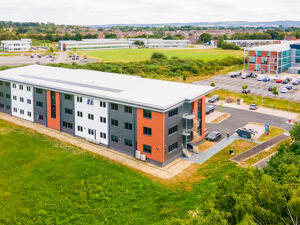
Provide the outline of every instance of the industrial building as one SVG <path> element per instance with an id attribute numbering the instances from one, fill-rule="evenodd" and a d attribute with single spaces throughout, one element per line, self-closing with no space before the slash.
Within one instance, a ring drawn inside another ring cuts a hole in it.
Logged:
<path id="1" fill-rule="evenodd" d="M 272 73 L 279 74 L 283 72 L 288 71 L 291 66 L 295 67 L 295 66 L 299 65 L 299 53 L 297 49 L 300 45 L 295 43 L 289 42 L 284 42 L 281 44 L 274 44 L 249 48 L 247 49 L 248 53 L 248 71 L 257 71 L 261 73 Z"/>
<path id="2" fill-rule="evenodd" d="M 1 50 L 3 51 L 12 52 L 27 51 L 31 50 L 32 46 L 32 42 L 31 39 L 22 39 L 20 40 L 2 40 L 1 43 Z"/>
<path id="3" fill-rule="evenodd" d="M 131 45 L 133 45 L 136 40 L 141 41 L 143 42 L 145 47 L 152 48 L 186 48 L 190 43 L 190 41 L 188 40 L 173 40 L 155 39 L 137 38 L 133 38 L 128 40 L 130 40 L 131 41 Z"/>
<path id="4" fill-rule="evenodd" d="M 32 65 L 0 71 L 0 111 L 36 123 L 70 134 L 124 153 L 136 158 L 162 166 L 166 165 L 181 156 L 184 152 L 193 150 L 194 144 L 199 142 L 205 138 L 205 96 L 212 91 L 213 87 L 149 79 L 134 76 L 101 72 L 80 69 L 76 70 L 49 66 Z"/>

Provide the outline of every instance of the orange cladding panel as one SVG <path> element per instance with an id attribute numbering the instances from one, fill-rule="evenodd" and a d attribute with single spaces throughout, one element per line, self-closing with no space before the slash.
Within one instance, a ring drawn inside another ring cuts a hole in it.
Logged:
<path id="1" fill-rule="evenodd" d="M 261 53 L 261 57 L 268 57 L 268 52 L 266 51 L 262 51 Z"/>
<path id="2" fill-rule="evenodd" d="M 147 156 L 147 158 L 163 163 L 165 161 L 165 157 L 164 151 L 165 153 L 165 115 L 164 113 L 154 112 L 152 111 L 151 119 L 143 117 L 143 109 L 137 109 L 137 149 Z M 151 128 L 152 132 L 152 136 L 143 134 L 143 127 L 146 127 Z M 152 147 L 152 151 L 151 154 L 144 152 L 143 151 L 143 146 L 144 144 Z"/>
<path id="3" fill-rule="evenodd" d="M 56 112 L 56 117 L 54 118 L 52 118 L 51 113 L 51 91 L 47 90 L 47 126 L 54 129 L 59 130 L 60 130 L 60 96 L 58 92 L 55 92 L 55 96 Z"/>
<path id="4" fill-rule="evenodd" d="M 255 51 L 249 51 L 249 56 L 254 57 L 255 57 Z"/>
<path id="5" fill-rule="evenodd" d="M 253 64 L 249 64 L 249 69 L 248 67 L 249 71 L 254 71 L 255 69 L 255 65 Z"/>

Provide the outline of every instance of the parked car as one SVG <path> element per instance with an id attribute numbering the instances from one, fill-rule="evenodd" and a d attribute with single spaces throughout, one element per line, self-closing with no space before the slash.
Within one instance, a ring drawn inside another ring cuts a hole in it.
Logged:
<path id="1" fill-rule="evenodd" d="M 264 77 L 260 76 L 258 78 L 257 76 L 257 81 L 263 81 Z"/>
<path id="2" fill-rule="evenodd" d="M 250 94 L 251 90 L 250 92 L 250 89 L 243 89 L 242 92 L 244 94 Z"/>
<path id="3" fill-rule="evenodd" d="M 270 81 L 270 78 L 268 77 L 264 77 L 263 81 L 266 82 Z"/>
<path id="4" fill-rule="evenodd" d="M 206 136 L 210 133 L 209 132 L 206 128 L 205 131 L 205 137 L 208 137 Z"/>
<path id="5" fill-rule="evenodd" d="M 247 73 L 247 77 L 252 77 L 253 73 L 252 72 L 248 72 L 250 73 Z"/>
<path id="6" fill-rule="evenodd" d="M 221 133 L 217 131 L 212 131 L 214 132 L 209 133 L 206 138 L 206 140 L 211 141 L 216 141 L 221 138 L 222 134 Z"/>
<path id="7" fill-rule="evenodd" d="M 292 81 L 292 78 L 288 77 L 285 79 L 289 81 L 289 82 Z"/>
<path id="8" fill-rule="evenodd" d="M 242 72 L 239 72 L 235 75 L 240 76 L 242 75 Z"/>
<path id="9" fill-rule="evenodd" d="M 211 105 L 207 105 L 209 106 L 206 106 L 205 112 L 207 113 L 205 114 L 209 114 L 213 112 L 214 112 L 215 108 L 215 107 Z"/>
<path id="10" fill-rule="evenodd" d="M 241 75 L 241 79 L 246 79 L 248 76 L 246 74 L 242 74 L 244 75 Z"/>
<path id="11" fill-rule="evenodd" d="M 291 84 L 296 85 L 300 84 L 300 81 L 298 80 L 294 80 L 296 81 L 292 81 L 294 82 Z"/>
<path id="12" fill-rule="evenodd" d="M 252 73 L 251 78 L 256 78 L 257 76 L 257 74 Z"/>
<path id="13" fill-rule="evenodd" d="M 273 86 L 269 86 L 268 91 L 273 91 L 274 87 Z"/>
<path id="14" fill-rule="evenodd" d="M 214 95 L 208 99 L 209 104 L 210 103 L 213 103 L 219 100 L 219 96 L 218 95 Z"/>
<path id="15" fill-rule="evenodd" d="M 292 90 L 293 89 L 291 85 L 287 85 L 285 88 L 289 90 Z"/>
<path id="16" fill-rule="evenodd" d="M 255 104 L 251 104 L 249 108 L 250 110 L 254 110 L 258 109 L 258 106 Z"/>
<path id="17" fill-rule="evenodd" d="M 230 77 L 233 78 L 237 77 L 237 74 L 231 74 Z"/>
<path id="18" fill-rule="evenodd" d="M 277 75 L 275 75 L 273 79 L 276 80 L 280 79 L 281 78 Z"/>
<path id="19" fill-rule="evenodd" d="M 288 84 L 290 81 L 286 79 L 281 82 L 284 84 Z"/>
<path id="20" fill-rule="evenodd" d="M 289 90 L 285 88 L 281 88 L 280 91 L 280 93 L 287 93 L 288 91 Z"/>
<path id="21" fill-rule="evenodd" d="M 282 79 L 278 79 L 277 78 L 276 83 L 282 83 Z"/>

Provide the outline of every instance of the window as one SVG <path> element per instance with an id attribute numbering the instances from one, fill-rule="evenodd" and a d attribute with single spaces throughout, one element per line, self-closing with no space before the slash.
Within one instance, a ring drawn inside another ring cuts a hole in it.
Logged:
<path id="1" fill-rule="evenodd" d="M 17 112 L 17 108 L 14 107 L 13 110 L 15 112 Z"/>
<path id="2" fill-rule="evenodd" d="M 143 133 L 146 135 L 151 135 L 152 133 L 152 129 L 147 127 L 143 127 Z"/>
<path id="3" fill-rule="evenodd" d="M 64 99 L 68 100 L 72 100 L 72 95 L 68 94 L 64 94 Z"/>
<path id="4" fill-rule="evenodd" d="M 118 110 L 118 104 L 111 103 L 111 109 L 116 110 Z"/>
<path id="5" fill-rule="evenodd" d="M 118 142 L 119 138 L 118 140 L 118 136 L 112 135 L 111 136 L 111 141 L 114 142 Z"/>
<path id="6" fill-rule="evenodd" d="M 106 139 L 106 133 L 100 132 L 100 138 Z"/>
<path id="7" fill-rule="evenodd" d="M 100 117 L 100 122 L 102 123 L 106 123 L 106 118 L 104 117 Z"/>
<path id="8" fill-rule="evenodd" d="M 0 81 L 0 85 L 2 86 L 3 85 L 3 81 Z"/>
<path id="9" fill-rule="evenodd" d="M 4 108 L 4 104 L 0 103 L 0 108 Z"/>
<path id="10" fill-rule="evenodd" d="M 132 107 L 128 106 L 125 106 L 124 109 L 124 111 L 128 113 L 132 113 Z"/>
<path id="11" fill-rule="evenodd" d="M 10 83 L 9 82 L 5 82 L 5 86 L 10 87 Z"/>
<path id="12" fill-rule="evenodd" d="M 12 84 L 12 87 L 15 88 L 16 88 L 16 84 Z"/>
<path id="13" fill-rule="evenodd" d="M 41 107 L 43 107 L 43 102 L 37 101 L 36 104 L 36 106 Z"/>
<path id="14" fill-rule="evenodd" d="M 144 118 L 148 118 L 151 119 L 152 115 L 151 116 L 151 111 L 149 110 L 145 110 L 144 108 L 143 112 L 143 116 Z"/>
<path id="15" fill-rule="evenodd" d="M 94 99 L 87 99 L 87 104 L 90 105 L 94 105 L 93 100 Z"/>
<path id="16" fill-rule="evenodd" d="M 92 114 L 88 114 L 88 119 L 93 120 L 94 120 L 94 115 Z"/>
<path id="17" fill-rule="evenodd" d="M 30 104 L 31 104 L 31 99 L 27 99 L 27 103 Z"/>
<path id="18" fill-rule="evenodd" d="M 23 90 L 23 85 L 19 85 L 19 89 L 22 90 Z"/>
<path id="19" fill-rule="evenodd" d="M 168 152 L 172 152 L 174 150 L 178 148 L 178 142 L 176 142 L 174 143 L 169 146 L 168 147 Z"/>
<path id="20" fill-rule="evenodd" d="M 43 90 L 39 88 L 36 88 L 36 93 L 38 94 L 42 94 L 43 92 Z"/>
<path id="21" fill-rule="evenodd" d="M 132 130 L 132 124 L 130 123 L 125 122 L 125 129 Z"/>
<path id="22" fill-rule="evenodd" d="M 168 112 L 168 117 L 172 117 L 178 114 L 178 108 L 171 110 Z"/>
<path id="23" fill-rule="evenodd" d="M 22 97 L 20 97 L 20 102 L 24 102 L 24 98 Z"/>
<path id="24" fill-rule="evenodd" d="M 100 101 L 100 107 L 106 108 L 106 102 Z"/>
<path id="25" fill-rule="evenodd" d="M 77 111 L 77 116 L 79 117 L 83 117 L 83 113 L 79 111 Z"/>
<path id="26" fill-rule="evenodd" d="M 66 108 L 65 109 L 65 113 L 71 115 L 72 115 L 72 109 Z"/>
<path id="27" fill-rule="evenodd" d="M 111 125 L 116 126 L 118 126 L 118 120 L 112 119 L 111 120 Z"/>
<path id="28" fill-rule="evenodd" d="M 10 99 L 8 98 L 10 98 L 10 94 L 6 94 L 6 98 Z"/>
<path id="29" fill-rule="evenodd" d="M 73 128 L 73 124 L 68 122 L 63 121 L 63 127 L 71 129 Z"/>
<path id="30" fill-rule="evenodd" d="M 77 129 L 80 133 L 81 132 L 83 131 L 83 127 L 82 126 L 78 126 Z"/>
<path id="31" fill-rule="evenodd" d="M 56 118 L 56 93 L 53 91 L 50 92 L 51 100 L 51 118 Z"/>
<path id="32" fill-rule="evenodd" d="M 0 97 L 3 97 L 4 96 L 3 92 L 0 92 Z"/>
<path id="33" fill-rule="evenodd" d="M 82 102 L 82 97 L 77 97 L 77 102 Z"/>
<path id="34" fill-rule="evenodd" d="M 10 105 L 7 105 L 6 108 L 8 110 L 12 109 L 11 108 Z"/>
<path id="35" fill-rule="evenodd" d="M 168 133 L 168 135 L 170 135 L 178 131 L 178 126 L 177 125 L 171 128 L 169 128 Z"/>
<path id="36" fill-rule="evenodd" d="M 24 110 L 20 109 L 20 114 L 24 114 Z"/>
<path id="37" fill-rule="evenodd" d="M 38 120 L 43 120 L 43 115 L 38 114 L 40 115 L 38 115 Z"/>
<path id="38" fill-rule="evenodd" d="M 31 91 L 31 87 L 27 86 L 27 91 Z"/>
<path id="39" fill-rule="evenodd" d="M 27 114 L 30 118 L 31 116 L 31 112 L 28 111 Z"/>
<path id="40" fill-rule="evenodd" d="M 143 147 L 143 152 L 150 154 L 152 153 L 152 147 L 144 144 Z"/>
<path id="41" fill-rule="evenodd" d="M 93 135 L 94 135 L 94 130 L 90 129 L 88 129 L 88 134 Z"/>
<path id="42" fill-rule="evenodd" d="M 126 139 L 124 139 L 124 144 L 128 146 L 132 146 L 132 140 Z"/>

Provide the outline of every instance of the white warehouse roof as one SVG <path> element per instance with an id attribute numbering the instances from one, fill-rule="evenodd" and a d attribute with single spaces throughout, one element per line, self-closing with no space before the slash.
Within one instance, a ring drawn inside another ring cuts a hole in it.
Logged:
<path id="1" fill-rule="evenodd" d="M 91 96 L 106 99 L 112 101 L 144 108 L 148 108 L 159 111 L 166 111 L 184 101 L 192 101 L 211 92 L 215 88 L 208 86 L 204 86 L 151 79 L 147 79 L 136 76 L 86 70 L 78 69 L 69 69 L 57 67 L 36 65 L 20 67 L 0 71 L 0 79 L 24 83 L 59 91 L 67 93 L 71 93 Z"/>

